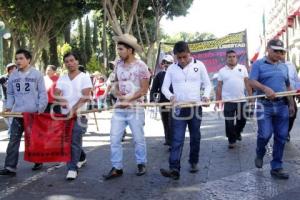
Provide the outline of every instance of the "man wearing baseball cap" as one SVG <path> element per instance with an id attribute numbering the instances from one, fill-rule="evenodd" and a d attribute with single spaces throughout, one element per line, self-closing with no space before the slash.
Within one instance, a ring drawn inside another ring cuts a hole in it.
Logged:
<path id="1" fill-rule="evenodd" d="M 277 39 L 271 39 L 267 45 L 267 55 L 253 64 L 250 76 L 250 85 L 257 90 L 257 95 L 265 94 L 267 98 L 259 98 L 258 100 L 256 113 L 258 126 L 257 143 L 255 165 L 258 169 L 263 167 L 263 158 L 266 152 L 266 146 L 273 134 L 274 138 L 273 151 L 271 163 L 271 172 L 272 177 L 280 179 L 289 179 L 289 174 L 283 170 L 282 162 L 283 153 L 288 134 L 289 120 L 289 115 L 293 115 L 294 111 L 294 103 L 290 97 L 276 97 L 276 92 L 283 92 L 291 90 L 288 72 L 288 68 L 285 63 L 280 62 L 285 51 L 284 45 L 282 41 Z"/>
<path id="2" fill-rule="evenodd" d="M 3 75 L 0 79 L 0 83 L 2 91 L 1 97 L 2 97 L 1 99 L 3 103 L 3 105 L 2 107 L 4 111 L 6 109 L 7 95 L 7 82 L 10 75 L 16 68 L 17 70 L 17 65 L 14 63 L 10 63 L 6 65 L 6 70 L 7 74 Z M 10 127 L 10 120 L 6 118 L 4 118 L 4 120 L 8 127 Z M 8 129 L 8 134 L 9 136 L 10 132 Z"/>
<path id="3" fill-rule="evenodd" d="M 162 87 L 166 72 L 167 68 L 175 61 L 171 55 L 165 55 L 162 60 L 161 65 L 163 69 L 163 71 L 161 71 L 155 76 L 150 93 L 150 102 L 154 102 L 158 103 L 169 102 L 169 101 L 164 95 L 162 92 Z M 172 137 L 171 126 L 171 116 L 170 109 L 168 109 L 164 106 L 160 108 L 161 119 L 163 124 L 165 137 L 165 141 L 164 145 L 168 145 L 170 148 L 171 144 Z M 171 85 L 170 90 L 174 91 L 173 90 Z"/>

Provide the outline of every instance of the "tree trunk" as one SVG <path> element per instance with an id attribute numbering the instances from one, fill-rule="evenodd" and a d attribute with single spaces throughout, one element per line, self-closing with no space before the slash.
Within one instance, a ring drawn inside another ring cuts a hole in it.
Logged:
<path id="1" fill-rule="evenodd" d="M 151 69 L 152 69 L 156 66 L 154 66 L 155 63 L 153 61 L 155 56 L 154 53 L 154 49 L 155 45 L 153 44 L 156 44 L 152 42 L 149 47 L 147 51 L 146 58 L 145 63 L 146 61 L 147 66 Z"/>
<path id="2" fill-rule="evenodd" d="M 57 68 L 59 65 L 58 57 L 57 48 L 57 37 L 54 35 L 53 34 L 52 30 L 49 34 L 49 47 L 50 63 L 51 65 L 55 65 Z"/>
<path id="3" fill-rule="evenodd" d="M 71 23 L 68 23 L 65 28 L 64 33 L 64 37 L 65 43 L 66 43 L 70 44 L 71 42 Z"/>

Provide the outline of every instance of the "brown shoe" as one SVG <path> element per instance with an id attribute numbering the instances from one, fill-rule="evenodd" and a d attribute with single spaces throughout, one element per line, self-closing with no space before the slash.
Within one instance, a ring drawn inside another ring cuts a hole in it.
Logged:
<path id="1" fill-rule="evenodd" d="M 114 178 L 119 177 L 123 175 L 123 170 L 121 169 L 117 169 L 114 167 L 113 167 L 108 174 L 104 175 L 103 176 L 104 179 L 107 180 Z"/>
<path id="2" fill-rule="evenodd" d="M 235 143 L 229 143 L 228 148 L 231 149 L 235 148 L 236 144 L 235 146 Z"/>

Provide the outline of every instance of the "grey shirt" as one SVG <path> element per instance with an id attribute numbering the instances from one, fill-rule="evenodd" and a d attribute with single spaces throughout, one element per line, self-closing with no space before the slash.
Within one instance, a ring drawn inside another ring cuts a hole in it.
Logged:
<path id="1" fill-rule="evenodd" d="M 18 70 L 14 71 L 10 76 L 8 80 L 7 97 L 7 102 L 6 109 L 12 109 L 12 112 L 36 112 L 43 113 L 48 103 L 47 95 L 43 75 L 39 71 L 32 67 L 30 67 L 27 72 L 22 72 Z"/>

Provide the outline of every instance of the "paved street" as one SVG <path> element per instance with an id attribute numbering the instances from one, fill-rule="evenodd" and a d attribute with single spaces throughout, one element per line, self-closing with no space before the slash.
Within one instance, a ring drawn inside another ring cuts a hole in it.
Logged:
<path id="1" fill-rule="evenodd" d="M 187 132 L 185 145 L 182 157 L 182 167 L 180 181 L 175 181 L 162 177 L 159 172 L 160 167 L 168 167 L 168 148 L 162 144 L 164 143 L 161 121 L 153 119 L 153 114 L 147 110 L 147 117 L 145 126 L 148 149 L 148 159 L 147 172 L 146 176 L 136 177 L 135 172 L 136 168 L 134 156 L 134 147 L 131 134 L 127 135 L 124 145 L 124 176 L 115 180 L 104 181 L 102 175 L 110 170 L 109 130 L 111 113 L 105 112 L 97 114 L 100 131 L 96 130 L 94 120 L 90 117 L 88 133 L 84 135 L 84 146 L 88 154 L 88 164 L 80 170 L 78 179 L 72 182 L 65 181 L 66 169 L 64 165 L 46 164 L 42 170 L 37 172 L 31 171 L 32 164 L 24 161 L 21 154 L 17 177 L 0 177 L 0 199 L 20 199 L 69 200 L 78 199 L 82 200 L 101 199 L 113 200 L 126 199 L 160 200 L 175 199 L 217 199 L 244 200 L 270 199 L 274 200 L 289 199 L 299 199 L 300 193 L 300 119 L 296 120 L 291 136 L 291 142 L 287 144 L 285 154 L 286 169 L 290 172 L 290 180 L 275 180 L 271 178 L 269 162 L 271 158 L 271 146 L 264 161 L 263 170 L 255 169 L 253 161 L 255 156 L 256 128 L 255 120 L 249 120 L 243 133 L 243 140 L 238 143 L 238 147 L 232 150 L 228 150 L 224 130 L 224 122 L 216 112 L 205 112 L 202 125 L 202 135 L 199 166 L 201 170 L 196 174 L 189 174 L 188 169 L 189 138 Z M 6 132 L 0 132 L 0 163 L 3 164 L 5 157 L 5 150 L 7 145 Z M 21 151 L 25 150 L 22 143 Z"/>

